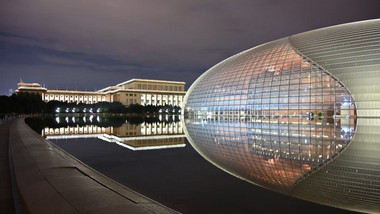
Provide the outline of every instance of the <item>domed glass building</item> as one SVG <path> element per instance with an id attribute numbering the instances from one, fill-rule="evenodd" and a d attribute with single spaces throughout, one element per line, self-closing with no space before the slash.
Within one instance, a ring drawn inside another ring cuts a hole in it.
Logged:
<path id="1" fill-rule="evenodd" d="M 185 131 L 190 142 L 197 151 L 213 164 L 238 177 L 260 186 L 310 201 L 347 209 L 368 212 L 380 212 L 380 20 L 370 20 L 324 28 L 295 35 L 264 44 L 242 52 L 219 63 L 207 71 L 195 81 L 186 94 L 184 103 L 185 117 Z"/>

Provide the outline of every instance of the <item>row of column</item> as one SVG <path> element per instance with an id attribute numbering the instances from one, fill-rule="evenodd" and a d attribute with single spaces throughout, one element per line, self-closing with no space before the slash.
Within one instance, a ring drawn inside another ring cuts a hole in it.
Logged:
<path id="1" fill-rule="evenodd" d="M 92 125 L 88 125 L 89 126 L 64 127 L 58 128 L 44 128 L 42 132 L 42 136 L 64 135 L 75 134 L 102 134 L 109 133 L 109 129 L 108 129 L 104 127 L 100 127 Z"/>
<path id="2" fill-rule="evenodd" d="M 183 130 L 180 122 L 175 122 L 177 123 L 164 124 L 166 123 L 160 123 L 144 124 L 146 123 L 141 124 L 141 134 L 144 135 L 166 134 L 183 134 Z"/>
<path id="3" fill-rule="evenodd" d="M 81 103 L 91 104 L 103 101 L 107 101 L 106 100 L 105 96 L 101 95 L 75 95 L 69 94 L 71 95 L 63 94 L 42 94 L 42 97 L 45 102 L 56 100 L 55 101 L 67 102 L 72 103 L 72 102 Z"/>
<path id="4" fill-rule="evenodd" d="M 183 95 L 170 95 L 152 94 L 142 94 L 141 97 L 141 105 L 164 105 L 181 106 L 183 101 Z"/>

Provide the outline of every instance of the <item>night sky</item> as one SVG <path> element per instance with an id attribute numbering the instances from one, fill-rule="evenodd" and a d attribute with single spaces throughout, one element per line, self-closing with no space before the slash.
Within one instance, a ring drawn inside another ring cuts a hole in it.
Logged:
<path id="1" fill-rule="evenodd" d="M 0 5 L 0 95 L 8 95 L 9 89 L 16 90 L 18 81 L 45 83 L 50 89 L 73 89 L 92 90 L 99 89 L 134 78 L 140 78 L 185 81 L 188 88 L 196 78 L 209 68 L 227 57 L 257 45 L 294 34 L 318 28 L 344 23 L 376 18 L 380 18 L 380 0 L 295 0 L 291 1 L 275 0 L 250 1 L 246 0 L 217 0 L 189 1 L 167 0 L 156 1 L 138 0 L 67 0 L 63 1 L 41 0 L 25 1 L 27 0 L 9 1 L 1 0 Z"/>

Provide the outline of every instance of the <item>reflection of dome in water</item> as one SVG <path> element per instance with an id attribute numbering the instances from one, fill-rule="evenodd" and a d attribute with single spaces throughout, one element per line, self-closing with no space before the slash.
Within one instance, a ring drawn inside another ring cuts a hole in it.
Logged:
<path id="1" fill-rule="evenodd" d="M 189 141 L 206 159 L 234 175 L 264 187 L 305 199 L 333 206 L 349 209 L 370 212 L 380 212 L 380 144 L 378 131 L 380 124 L 380 37 L 380 19 L 336 26 L 303 33 L 268 43 L 248 50 L 231 57 L 214 66 L 202 75 L 190 88 L 185 98 L 186 130 Z"/>

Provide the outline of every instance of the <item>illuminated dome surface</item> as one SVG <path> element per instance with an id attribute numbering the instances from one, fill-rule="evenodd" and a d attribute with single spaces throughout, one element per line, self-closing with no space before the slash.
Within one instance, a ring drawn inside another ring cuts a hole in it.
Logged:
<path id="1" fill-rule="evenodd" d="M 185 99 L 185 131 L 192 146 L 206 159 L 231 174 L 255 184 L 276 191 L 314 202 L 347 209 L 368 212 L 380 212 L 380 19 L 341 25 L 310 31 L 267 43 L 240 53 L 225 60 L 211 68 L 195 81 L 187 93 Z"/>

